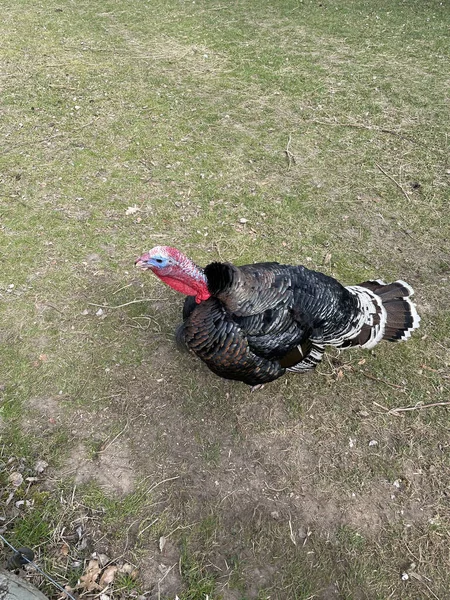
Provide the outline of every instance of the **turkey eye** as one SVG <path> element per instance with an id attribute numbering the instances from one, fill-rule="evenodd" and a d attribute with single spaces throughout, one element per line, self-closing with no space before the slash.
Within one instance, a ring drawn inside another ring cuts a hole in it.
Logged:
<path id="1" fill-rule="evenodd" d="M 157 263 L 161 264 L 163 261 L 161 258 L 156 258 L 158 259 L 155 259 Z"/>

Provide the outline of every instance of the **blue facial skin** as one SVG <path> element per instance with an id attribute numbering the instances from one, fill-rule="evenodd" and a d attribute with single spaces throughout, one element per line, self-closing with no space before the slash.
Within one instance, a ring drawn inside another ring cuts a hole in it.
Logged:
<path id="1" fill-rule="evenodd" d="M 168 258 L 160 255 L 156 255 L 148 259 L 148 261 L 147 261 L 149 265 L 160 269 L 164 268 L 168 266 L 170 262 Z"/>

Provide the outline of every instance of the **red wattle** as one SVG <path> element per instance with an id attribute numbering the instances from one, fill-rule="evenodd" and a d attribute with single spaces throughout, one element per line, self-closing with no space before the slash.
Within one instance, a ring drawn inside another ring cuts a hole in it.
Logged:
<path id="1" fill-rule="evenodd" d="M 198 281 L 198 285 L 196 288 L 192 287 L 187 283 L 179 279 L 168 276 L 164 276 L 162 277 L 155 273 L 163 282 L 172 288 L 179 292 L 188 296 L 196 296 L 196 302 L 199 303 L 209 298 L 210 294 L 207 289 L 206 284 L 201 284 Z"/>

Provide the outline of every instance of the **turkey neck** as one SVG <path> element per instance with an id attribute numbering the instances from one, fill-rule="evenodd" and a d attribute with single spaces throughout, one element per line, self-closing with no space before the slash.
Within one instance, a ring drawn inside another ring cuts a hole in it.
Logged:
<path id="1" fill-rule="evenodd" d="M 195 296 L 196 302 L 199 303 L 208 299 L 211 295 L 208 289 L 207 280 L 204 271 L 186 256 L 179 252 L 178 259 L 178 269 L 165 276 L 160 277 L 162 281 L 177 291 L 189 296 Z"/>

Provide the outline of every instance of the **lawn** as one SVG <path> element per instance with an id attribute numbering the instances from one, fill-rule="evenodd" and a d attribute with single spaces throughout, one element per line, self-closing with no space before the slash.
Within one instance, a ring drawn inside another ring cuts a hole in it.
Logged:
<path id="1" fill-rule="evenodd" d="M 155 600 L 407 600 L 449 598 L 450 581 L 450 375 L 449 46 L 450 5 L 446 1 L 160 0 L 49 1 L 4 0 L 0 25 L 0 235 L 0 438 L 0 532 L 11 544 L 33 547 L 38 565 L 75 596 L 116 600 L 138 597 Z M 381 344 L 372 351 L 331 352 L 315 374 L 287 376 L 252 394 L 244 384 L 218 379 L 193 357 L 179 352 L 173 339 L 184 299 L 151 275 L 134 269 L 135 258 L 157 244 L 174 245 L 202 266 L 215 259 L 242 264 L 267 260 L 306 265 L 353 285 L 368 278 L 403 279 L 414 287 L 422 328 L 405 344 Z M 38 573 L 29 577 L 53 600 L 61 594 Z"/>

